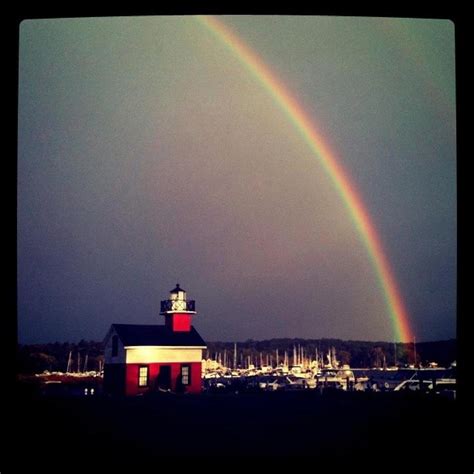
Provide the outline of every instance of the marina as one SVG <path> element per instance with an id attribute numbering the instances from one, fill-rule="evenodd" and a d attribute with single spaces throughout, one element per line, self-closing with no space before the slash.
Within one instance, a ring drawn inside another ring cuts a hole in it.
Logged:
<path id="1" fill-rule="evenodd" d="M 202 368 L 203 390 L 212 392 L 221 391 L 272 391 L 317 390 L 369 391 L 374 392 L 397 391 L 420 391 L 437 393 L 456 398 L 456 361 L 449 368 L 440 367 L 434 362 L 425 367 L 411 365 L 407 367 L 389 366 L 370 368 L 352 368 L 347 364 L 342 364 L 338 361 L 335 347 L 331 348 L 325 356 L 316 354 L 314 359 L 305 355 L 303 348 L 295 346 L 293 350 L 293 364 L 289 364 L 288 352 L 284 353 L 281 363 L 269 364 L 270 357 L 261 355 L 257 358 L 261 365 L 252 364 L 249 356 L 245 367 L 236 366 L 236 347 L 234 347 L 234 359 L 218 354 L 215 359 L 203 360 Z M 274 361 L 279 361 L 277 350 Z M 262 363 L 265 358 L 267 364 Z"/>

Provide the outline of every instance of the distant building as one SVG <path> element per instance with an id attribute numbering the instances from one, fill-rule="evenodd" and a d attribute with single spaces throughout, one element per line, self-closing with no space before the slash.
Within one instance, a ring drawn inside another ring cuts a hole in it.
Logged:
<path id="1" fill-rule="evenodd" d="M 202 352 L 207 346 L 192 324 L 192 316 L 196 314 L 194 301 L 187 301 L 185 291 L 178 286 L 170 291 L 169 299 L 161 302 L 161 313 L 165 318 L 165 325 L 112 324 L 104 340 L 105 348 L 104 389 L 107 393 L 134 396 L 150 391 L 173 391 L 187 393 L 199 393 L 201 389 L 201 370 Z"/>

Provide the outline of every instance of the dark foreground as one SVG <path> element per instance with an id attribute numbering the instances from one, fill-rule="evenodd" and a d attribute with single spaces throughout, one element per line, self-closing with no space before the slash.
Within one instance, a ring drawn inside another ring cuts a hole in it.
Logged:
<path id="1" fill-rule="evenodd" d="M 371 468 L 381 462 L 388 468 L 399 465 L 402 472 L 413 472 L 406 463 L 415 462 L 426 466 L 456 458 L 459 451 L 456 401 L 413 393 L 352 393 L 340 392 L 321 394 L 311 391 L 296 392 L 187 396 L 164 395 L 147 398 L 115 399 L 99 397 L 62 398 L 18 397 L 12 442 L 19 450 L 20 455 L 11 454 L 15 460 L 16 472 L 23 472 L 22 466 L 36 461 L 40 467 L 94 466 L 96 462 L 137 466 L 142 464 L 153 465 L 165 456 L 205 456 L 215 458 L 221 456 L 261 456 L 270 457 L 291 456 L 308 457 L 316 462 L 333 462 L 348 461 L 358 471 L 379 471 Z"/>

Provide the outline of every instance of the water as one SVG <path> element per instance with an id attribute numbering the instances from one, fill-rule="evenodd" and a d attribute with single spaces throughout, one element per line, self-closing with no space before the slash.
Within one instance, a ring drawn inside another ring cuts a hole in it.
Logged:
<path id="1" fill-rule="evenodd" d="M 456 372 L 454 368 L 449 368 L 447 369 L 401 369 L 392 371 L 390 370 L 362 369 L 351 369 L 356 377 L 368 377 L 371 384 L 375 383 L 379 386 L 383 386 L 391 390 L 405 380 L 416 379 L 428 380 L 430 381 L 445 378 L 456 379 Z"/>

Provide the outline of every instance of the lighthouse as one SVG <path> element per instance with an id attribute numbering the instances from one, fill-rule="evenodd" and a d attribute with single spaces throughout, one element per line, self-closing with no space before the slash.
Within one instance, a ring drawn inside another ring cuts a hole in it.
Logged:
<path id="1" fill-rule="evenodd" d="M 158 325 L 112 324 L 104 340 L 105 349 L 104 390 L 111 394 L 139 395 L 152 391 L 165 391 L 185 393 L 199 393 L 201 389 L 201 371 L 202 351 L 206 348 L 206 344 L 192 324 L 192 318 L 196 313 L 194 300 L 188 300 L 185 290 L 178 284 L 169 293 L 168 299 L 161 301 L 160 315 L 164 316 L 164 324 Z"/>

